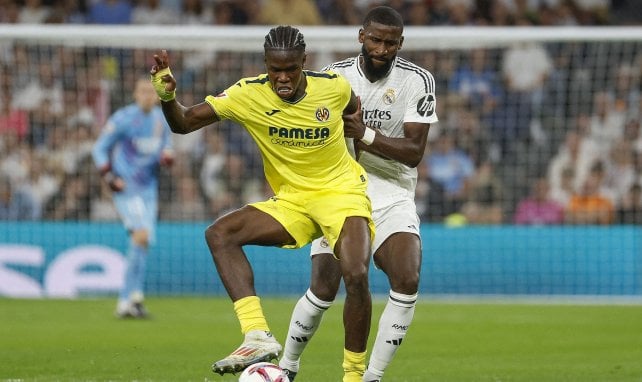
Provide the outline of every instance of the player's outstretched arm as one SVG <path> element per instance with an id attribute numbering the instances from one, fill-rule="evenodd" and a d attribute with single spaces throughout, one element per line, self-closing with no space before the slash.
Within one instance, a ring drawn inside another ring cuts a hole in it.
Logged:
<path id="1" fill-rule="evenodd" d="M 162 50 L 159 54 L 155 54 L 153 57 L 156 63 L 150 70 L 151 77 L 151 81 L 161 101 L 161 105 L 163 112 L 172 132 L 179 134 L 186 134 L 218 121 L 219 118 L 210 105 L 204 102 L 199 104 L 187 107 L 179 103 L 176 99 L 176 93 L 177 83 L 169 67 L 169 56 L 166 50 Z"/>

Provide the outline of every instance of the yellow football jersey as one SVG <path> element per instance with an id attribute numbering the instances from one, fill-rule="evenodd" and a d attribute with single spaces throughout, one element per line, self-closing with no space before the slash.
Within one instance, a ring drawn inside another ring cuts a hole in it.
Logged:
<path id="1" fill-rule="evenodd" d="M 263 158 L 266 178 L 275 193 L 283 192 L 316 191 L 327 189 L 348 189 L 364 187 L 367 179 L 365 171 L 349 154 L 344 137 L 342 114 L 351 97 L 351 88 L 346 79 L 334 73 L 326 72 L 305 71 L 307 82 L 306 94 L 303 98 L 294 103 L 283 100 L 275 94 L 266 73 L 257 77 L 243 78 L 217 96 L 207 96 L 205 101 L 210 104 L 221 119 L 230 119 L 243 125 L 257 143 Z"/>

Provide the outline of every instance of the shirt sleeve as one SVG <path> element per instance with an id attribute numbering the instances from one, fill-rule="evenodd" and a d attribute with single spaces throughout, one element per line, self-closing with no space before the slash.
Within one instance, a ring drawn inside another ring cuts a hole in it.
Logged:
<path id="1" fill-rule="evenodd" d="M 208 95 L 205 100 L 214 110 L 220 119 L 227 119 L 235 121 L 243 124 L 244 116 L 249 108 L 249 100 L 252 98 L 247 96 L 246 86 L 243 85 L 242 81 L 240 81 L 229 87 L 224 91 L 215 96 Z"/>
<path id="2" fill-rule="evenodd" d="M 120 139 L 121 131 L 118 124 L 122 117 L 119 112 L 109 119 L 101 131 L 99 136 L 92 149 L 92 157 L 97 168 L 101 168 L 110 163 L 110 154 L 112 149 L 116 142 Z"/>
<path id="3" fill-rule="evenodd" d="M 406 109 L 404 117 L 404 122 L 434 123 L 438 121 L 436 110 L 436 105 L 435 82 L 433 77 L 428 71 L 424 71 L 417 74 L 416 78 L 406 82 L 407 88 L 409 94 L 407 100 Z"/>
<path id="4" fill-rule="evenodd" d="M 162 123 L 164 128 L 163 132 L 163 136 L 162 151 L 168 150 L 172 150 L 173 148 L 172 132 L 162 112 L 162 108 L 161 110 L 160 107 L 157 109 L 159 114 L 159 119 Z"/>
<path id="5" fill-rule="evenodd" d="M 342 110 L 346 108 L 351 98 L 352 88 L 349 82 L 346 78 L 339 74 L 334 72 L 330 72 L 337 75 L 338 80 L 337 85 L 339 92 L 342 96 L 341 102 Z"/>

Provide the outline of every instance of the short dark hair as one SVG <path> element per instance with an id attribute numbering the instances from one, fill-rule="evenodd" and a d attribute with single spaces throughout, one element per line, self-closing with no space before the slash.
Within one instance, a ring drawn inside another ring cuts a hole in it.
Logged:
<path id="1" fill-rule="evenodd" d="M 303 35 L 297 28 L 290 26 L 277 26 L 279 27 L 272 28 L 265 37 L 264 48 L 266 50 L 273 49 L 296 50 L 305 51 L 305 46 L 306 46 Z"/>
<path id="2" fill-rule="evenodd" d="M 363 28 L 367 28 L 372 22 L 374 22 L 388 26 L 398 27 L 403 29 L 404 25 L 402 16 L 394 9 L 390 7 L 386 6 L 378 6 L 371 9 L 366 15 L 363 22 Z"/>

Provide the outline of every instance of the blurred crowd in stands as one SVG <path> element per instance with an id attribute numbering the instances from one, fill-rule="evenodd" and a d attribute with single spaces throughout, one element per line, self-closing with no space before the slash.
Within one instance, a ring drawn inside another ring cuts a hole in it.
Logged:
<path id="1" fill-rule="evenodd" d="M 416 198 L 422 221 L 461 224 L 642 224 L 642 96 L 642 39 L 624 42 L 556 43 L 524 43 L 505 48 L 479 48 L 468 50 L 441 50 L 403 51 L 399 53 L 428 69 L 435 76 L 440 123 L 433 126 L 423 162 L 418 167 L 420 175 Z M 143 49 L 113 49 L 0 42 L 0 220 L 79 220 L 108 221 L 117 219 L 108 188 L 101 182 L 90 156 L 91 147 L 110 113 L 129 102 L 136 77 L 145 74 L 153 52 Z M 383 1 L 367 0 L 235 0 L 136 0 L 0 0 L 0 23 L 157 24 L 209 25 L 252 24 L 356 25 L 370 6 L 387 4 L 403 11 L 407 25 L 450 26 L 473 25 L 545 25 L 550 26 L 641 25 L 642 9 L 634 0 L 420 0 Z M 228 121 L 175 139 L 176 163 L 161 173 L 161 220 L 211 220 L 245 203 L 264 199 L 271 193 L 264 181 L 260 156 L 246 131 Z M 261 53 L 218 52 L 215 56 L 185 52 L 174 52 L 172 66 L 181 76 L 179 98 L 188 105 L 222 90 L 238 78 L 264 72 Z"/>
<path id="2" fill-rule="evenodd" d="M 454 26 L 473 25 L 548 25 L 552 26 L 573 25 L 608 25 L 641 24 L 642 10 L 637 0 L 391 0 L 387 1 L 377 0 L 0 0 L 0 23 L 61 23 L 92 24 L 139 24 L 236 25 L 275 24 L 310 25 L 357 25 L 370 7 L 383 4 L 388 5 L 400 11 L 404 17 L 406 25 L 450 25 Z"/>

